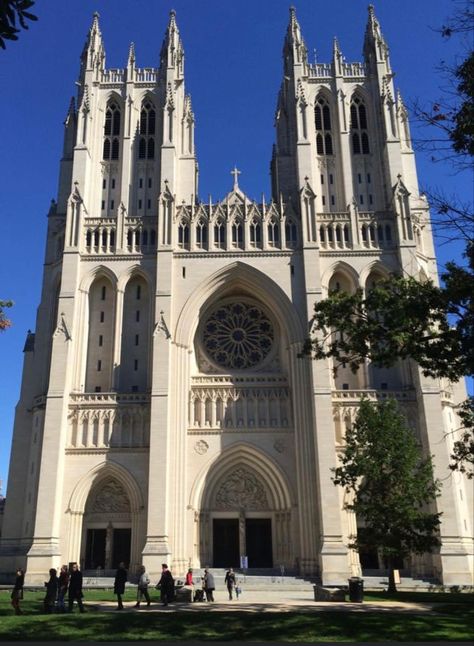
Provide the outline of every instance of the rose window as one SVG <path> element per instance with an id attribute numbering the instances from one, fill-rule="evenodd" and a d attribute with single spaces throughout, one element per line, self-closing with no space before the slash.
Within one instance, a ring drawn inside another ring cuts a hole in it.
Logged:
<path id="1" fill-rule="evenodd" d="M 243 369 L 255 366 L 265 359 L 273 346 L 274 336 L 273 326 L 264 312 L 254 305 L 240 302 L 222 305 L 215 309 L 207 319 L 203 328 L 203 342 L 206 353 L 215 363 L 224 368 Z"/>

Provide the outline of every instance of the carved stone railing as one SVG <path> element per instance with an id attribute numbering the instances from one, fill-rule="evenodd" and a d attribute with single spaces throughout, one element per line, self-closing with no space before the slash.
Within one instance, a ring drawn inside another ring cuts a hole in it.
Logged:
<path id="1" fill-rule="evenodd" d="M 221 377 L 203 377 L 193 378 L 189 406 L 189 431 L 262 431 L 283 429 L 292 430 L 292 419 L 290 393 L 286 378 L 263 376 L 237 378 Z"/>
<path id="2" fill-rule="evenodd" d="M 332 78 L 334 75 L 334 67 L 332 63 L 313 63 L 308 66 L 308 74 L 309 78 L 318 79 L 323 79 Z M 346 78 L 364 78 L 366 75 L 366 69 L 364 64 L 360 62 L 355 62 L 349 63 L 343 62 L 341 66 L 342 76 Z"/>
<path id="3" fill-rule="evenodd" d="M 385 249 L 395 247 L 397 238 L 394 218 L 384 213 L 368 212 L 357 212 L 352 215 L 348 212 L 335 212 L 333 213 L 317 213 L 317 222 L 319 242 L 322 250 L 357 249 Z"/>
<path id="4" fill-rule="evenodd" d="M 141 447 L 147 447 L 149 443 L 150 405 L 150 394 L 138 393 L 125 394 L 103 393 L 83 394 L 75 393 L 70 396 L 68 419 L 69 423 L 67 448 L 72 449 L 87 449 Z"/>
<path id="5" fill-rule="evenodd" d="M 399 391 L 366 389 L 368 390 L 332 390 L 333 418 L 335 427 L 336 443 L 340 445 L 343 441 L 345 435 L 346 429 L 354 424 L 359 410 L 361 400 L 364 398 L 373 402 L 386 400 L 390 398 L 397 400 L 403 410 L 405 410 L 409 419 L 416 419 L 416 393 L 414 389 L 405 390 Z"/>
<path id="6" fill-rule="evenodd" d="M 158 76 L 158 71 L 154 68 L 139 68 L 135 70 L 135 82 L 142 83 L 156 83 Z"/>
<path id="7" fill-rule="evenodd" d="M 111 83 L 115 84 L 124 82 L 125 78 L 125 69 L 111 68 L 113 69 L 107 69 L 102 72 L 100 80 L 101 83 Z"/>
<path id="8" fill-rule="evenodd" d="M 118 222 L 116 218 L 85 218 L 83 228 L 83 242 L 82 253 L 89 255 L 105 255 L 118 253 L 143 254 L 153 253 L 156 249 L 157 236 L 156 231 L 156 218 L 134 216 L 123 218 L 123 234 L 121 247 L 119 247 Z"/>

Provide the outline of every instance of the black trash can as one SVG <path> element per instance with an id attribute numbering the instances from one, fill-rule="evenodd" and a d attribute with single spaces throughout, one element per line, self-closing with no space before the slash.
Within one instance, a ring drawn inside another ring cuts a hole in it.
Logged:
<path id="1" fill-rule="evenodd" d="M 363 579 L 356 577 L 352 577 L 348 579 L 349 587 L 349 600 L 352 602 L 363 602 Z"/>

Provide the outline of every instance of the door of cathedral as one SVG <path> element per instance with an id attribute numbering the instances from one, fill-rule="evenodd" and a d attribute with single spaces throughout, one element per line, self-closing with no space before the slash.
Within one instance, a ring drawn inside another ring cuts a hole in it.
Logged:
<path id="1" fill-rule="evenodd" d="M 250 518 L 245 520 L 246 540 L 246 548 L 248 559 L 248 564 L 249 568 L 273 568 L 271 519 Z"/>
<path id="2" fill-rule="evenodd" d="M 131 529 L 127 528 L 125 529 L 114 529 L 113 534 L 112 567 L 117 568 L 120 562 L 124 562 L 126 567 L 128 567 L 130 563 L 131 533 Z"/>
<path id="3" fill-rule="evenodd" d="M 239 567 L 239 519 L 221 519 L 213 519 L 213 567 Z"/>
<path id="4" fill-rule="evenodd" d="M 88 569 L 104 568 L 106 564 L 106 537 L 107 529 L 87 529 L 85 564 L 84 569 L 90 570 Z"/>

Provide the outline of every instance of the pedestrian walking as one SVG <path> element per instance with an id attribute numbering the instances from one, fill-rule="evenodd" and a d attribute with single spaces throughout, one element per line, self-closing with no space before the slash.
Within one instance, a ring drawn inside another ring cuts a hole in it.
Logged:
<path id="1" fill-rule="evenodd" d="M 233 568 L 229 568 L 225 576 L 225 582 L 228 592 L 229 596 L 229 600 L 233 600 L 233 592 L 236 585 L 236 577 Z"/>
<path id="2" fill-rule="evenodd" d="M 135 604 L 135 608 L 140 608 L 140 602 L 144 596 L 147 602 L 147 607 L 151 606 L 151 602 L 148 590 L 148 586 L 150 582 L 150 580 L 144 565 L 141 565 L 139 572 L 139 578 L 137 590 L 137 603 Z"/>
<path id="3" fill-rule="evenodd" d="M 68 589 L 69 583 L 69 574 L 67 565 L 62 565 L 59 576 L 58 604 L 58 612 L 65 612 L 65 597 Z"/>
<path id="4" fill-rule="evenodd" d="M 173 600 L 174 596 L 174 580 L 170 571 L 168 568 L 167 564 L 162 564 L 162 574 L 157 586 L 161 593 L 161 599 L 163 606 L 167 606 L 169 602 Z"/>
<path id="5" fill-rule="evenodd" d="M 70 573 L 68 595 L 68 611 L 72 613 L 73 609 L 74 601 L 77 601 L 78 606 L 81 613 L 84 613 L 82 585 L 83 583 L 83 576 L 77 563 L 72 563 Z"/>
<path id="6" fill-rule="evenodd" d="M 46 591 L 45 597 L 43 601 L 44 611 L 45 613 L 49 614 L 53 612 L 57 601 L 59 585 L 59 580 L 57 576 L 57 571 L 54 567 L 49 570 L 49 580 L 43 584 L 45 585 Z"/>
<path id="7" fill-rule="evenodd" d="M 117 610 L 123 610 L 124 608 L 122 600 L 122 596 L 125 592 L 125 584 L 128 578 L 128 574 L 124 562 L 120 562 L 118 568 L 116 572 L 114 583 L 114 593 L 117 597 L 118 607 L 117 605 Z"/>
<path id="8" fill-rule="evenodd" d="M 214 576 L 208 569 L 204 569 L 204 586 L 207 602 L 214 602 L 214 598 L 213 594 L 215 589 Z"/>
<path id="9" fill-rule="evenodd" d="M 23 598 L 24 575 L 24 571 L 22 569 L 18 568 L 16 572 L 16 577 L 14 587 L 11 593 L 11 604 L 15 611 L 15 615 L 19 615 L 23 614 L 20 608 L 20 602 Z"/>

